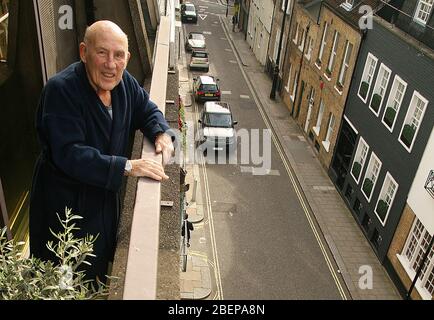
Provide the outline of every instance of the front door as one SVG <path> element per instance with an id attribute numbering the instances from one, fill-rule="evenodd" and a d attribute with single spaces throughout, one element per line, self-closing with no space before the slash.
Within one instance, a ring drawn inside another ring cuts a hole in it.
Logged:
<path id="1" fill-rule="evenodd" d="M 314 104 L 314 99 L 315 91 L 313 87 L 312 86 L 311 91 L 309 96 L 308 109 L 305 126 L 305 132 L 308 133 L 308 129 L 309 130 L 312 113 L 313 108 Z"/>

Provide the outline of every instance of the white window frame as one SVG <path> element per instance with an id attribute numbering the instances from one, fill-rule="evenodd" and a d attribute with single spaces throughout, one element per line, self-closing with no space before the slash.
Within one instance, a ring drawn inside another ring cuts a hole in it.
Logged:
<path id="1" fill-rule="evenodd" d="M 296 44 L 297 46 L 298 42 L 299 30 L 300 26 L 298 22 L 296 22 L 296 30 L 295 35 L 293 39 L 294 44 Z"/>
<path id="2" fill-rule="evenodd" d="M 303 28 L 301 28 L 301 37 L 298 42 L 299 42 L 298 50 L 299 49 L 302 53 L 303 51 L 303 49 L 305 41 L 305 34 L 306 30 Z"/>
<path id="3" fill-rule="evenodd" d="M 410 153 L 411 153 L 412 149 L 417 138 L 418 133 L 425 114 L 429 101 L 425 98 L 418 92 L 414 90 L 413 94 L 407 113 L 404 121 L 399 135 L 398 140 L 405 149 Z M 401 136 L 403 132 L 405 125 L 409 124 L 413 121 L 416 108 L 416 99 L 418 99 L 424 103 L 424 108 L 421 113 L 420 118 L 418 121 L 419 122 L 413 137 L 412 143 L 410 147 L 407 147 L 404 142 L 401 141 Z"/>
<path id="4" fill-rule="evenodd" d="M 361 137 L 360 136 L 358 147 L 356 151 L 355 157 L 354 157 L 352 166 L 351 167 L 350 173 L 357 185 L 359 184 L 362 177 L 367 158 L 370 148 L 366 141 Z M 360 172 L 358 179 L 353 175 L 353 167 L 354 169 L 355 162 L 356 162 L 360 163 L 361 167 Z M 366 147 L 366 152 L 364 148 L 364 147 Z"/>
<path id="5" fill-rule="evenodd" d="M 289 66 L 289 70 L 288 77 L 287 86 L 285 88 L 288 93 L 290 92 L 290 84 L 292 69 L 292 65 L 290 62 Z"/>
<path id="6" fill-rule="evenodd" d="M 423 257 L 426 251 L 426 246 L 430 239 L 429 233 L 420 220 L 417 217 L 414 222 L 403 249 L 401 253 L 396 255 L 399 261 L 408 275 L 410 279 L 414 279 L 416 275 L 417 267 L 415 271 L 415 264 L 419 265 L 420 262 L 416 261 Z M 426 268 L 423 268 L 422 279 L 418 278 L 416 282 L 415 288 L 424 300 L 432 300 L 433 296 L 425 287 L 430 277 L 434 272 L 434 246 L 428 256 Z"/>
<path id="7" fill-rule="evenodd" d="M 378 219 L 383 226 L 383 227 L 386 225 L 390 211 L 392 206 L 399 187 L 399 184 L 398 184 L 390 173 L 388 171 L 384 180 L 383 185 L 378 198 L 374 211 Z M 384 222 L 383 219 L 382 221 L 377 211 L 378 204 L 381 200 L 385 201 L 388 205 L 388 209 L 384 218 Z M 390 203 L 387 203 L 386 195 L 387 196 L 389 192 L 390 183 L 394 185 L 393 195 L 392 193 L 391 197 L 389 194 L 390 199 Z"/>
<path id="8" fill-rule="evenodd" d="M 371 200 L 373 196 L 377 182 L 378 182 L 378 178 L 380 174 L 382 166 L 382 162 L 380 160 L 374 152 L 372 152 L 369 163 L 367 168 L 363 179 L 362 180 L 361 189 L 362 193 L 369 203 L 370 203 Z M 365 193 L 363 189 L 363 187 L 364 183 L 367 178 L 371 179 L 371 175 L 375 177 L 375 181 L 373 181 L 373 184 L 370 196 L 368 197 Z M 375 174 L 374 170 L 375 162 L 378 162 L 378 172 Z"/>
<path id="9" fill-rule="evenodd" d="M 341 7 L 348 11 L 352 10 L 354 4 L 354 0 L 344 0 L 344 1 L 341 5 Z"/>
<path id="10" fill-rule="evenodd" d="M 381 63 L 374 87 L 371 97 L 369 105 L 369 107 L 374 114 L 378 117 L 381 111 L 383 103 L 384 102 L 388 86 L 391 76 L 392 73 L 390 68 L 389 68 L 383 63 Z M 378 108 L 378 111 L 375 111 L 371 106 L 373 98 L 375 94 L 379 94 L 383 89 L 383 92 L 380 104 Z M 387 79 L 384 78 L 386 71 L 388 74 Z M 385 83 L 384 85 L 384 81 L 385 79 Z"/>
<path id="11" fill-rule="evenodd" d="M 333 44 L 330 56 L 328 66 L 327 64 L 327 69 L 330 70 L 330 74 L 334 73 L 333 72 L 335 61 L 335 59 L 337 55 L 337 47 L 340 39 L 340 35 L 338 31 L 336 30 L 335 29 L 333 40 Z M 331 78 L 331 75 L 330 76 Z"/>
<path id="12" fill-rule="evenodd" d="M 391 90 L 390 91 L 389 95 L 384 112 L 383 113 L 382 122 L 385 126 L 390 132 L 393 132 L 398 116 L 407 88 L 407 82 L 404 81 L 400 76 L 396 75 L 395 75 Z M 388 107 L 392 107 L 396 112 L 395 118 L 393 122 L 391 127 L 389 127 L 387 123 L 385 121 L 385 117 Z M 398 95 L 398 90 L 399 84 L 403 84 L 404 88 L 400 98 Z M 393 108 L 396 106 L 395 103 L 397 104 L 397 109 Z"/>
<path id="13" fill-rule="evenodd" d="M 418 3 L 416 10 L 415 9 L 414 21 L 421 24 L 425 26 L 427 23 L 429 19 L 434 5 L 434 1 L 426 0 L 419 0 Z M 421 14 L 425 17 L 420 18 L 420 14 Z"/>
<path id="14" fill-rule="evenodd" d="M 308 49 L 305 55 L 305 56 L 308 61 L 310 61 L 312 52 L 313 50 L 313 38 L 310 36 L 308 36 Z"/>
<path id="15" fill-rule="evenodd" d="M 349 69 L 351 56 L 354 47 L 352 43 L 349 42 L 351 41 L 346 40 L 347 43 L 346 46 L 344 57 L 342 61 L 341 69 L 340 72 L 339 76 L 338 81 L 342 86 L 342 88 L 345 84 L 345 80 L 347 71 Z M 351 48 L 351 52 L 349 55 L 349 48 L 351 44 L 352 50 Z"/>
<path id="16" fill-rule="evenodd" d="M 321 99 L 319 107 L 317 119 L 316 126 L 312 128 L 312 129 L 318 137 L 319 136 L 321 131 L 321 126 L 325 108 L 324 100 L 322 99 Z"/>
<path id="17" fill-rule="evenodd" d="M 286 13 L 287 15 L 290 14 L 291 2 L 291 0 L 288 0 L 288 5 Z M 281 11 L 284 11 L 285 9 L 285 4 L 286 0 L 282 0 Z"/>
<path id="18" fill-rule="evenodd" d="M 324 141 L 322 143 L 327 153 L 330 151 L 330 146 L 331 144 L 330 139 L 331 139 L 334 132 L 334 128 L 336 124 L 336 118 L 333 113 L 330 113 L 330 117 L 328 123 L 328 127 L 326 137 Z"/>
<path id="19" fill-rule="evenodd" d="M 328 25 L 326 21 L 324 24 L 324 26 L 323 33 L 321 41 L 320 50 L 318 55 L 318 59 L 322 65 L 323 53 L 324 55 L 324 49 L 327 43 L 326 40 L 328 28 Z"/>
<path id="20" fill-rule="evenodd" d="M 378 62 L 378 60 L 373 54 L 369 53 L 366 60 L 364 69 L 360 83 L 358 91 L 358 97 L 365 103 L 366 103 L 369 97 L 372 83 L 375 73 Z M 368 85 L 369 84 L 366 96 L 366 98 L 364 98 L 360 95 L 360 91 L 362 84 L 367 81 L 369 76 L 370 78 Z M 372 61 L 373 65 L 369 63 Z M 371 72 L 372 70 L 372 74 L 370 74 Z"/>
<path id="21" fill-rule="evenodd" d="M 297 91 L 297 79 L 299 71 L 296 71 L 294 77 L 293 89 L 292 94 L 290 97 L 290 98 L 294 103 L 296 95 Z"/>

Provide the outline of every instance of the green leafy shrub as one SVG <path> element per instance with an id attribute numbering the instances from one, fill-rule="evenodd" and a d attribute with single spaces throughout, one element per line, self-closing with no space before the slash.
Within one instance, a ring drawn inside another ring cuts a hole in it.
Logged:
<path id="1" fill-rule="evenodd" d="M 379 216 L 380 217 L 383 222 L 384 220 L 389 207 L 387 203 L 383 200 L 379 200 L 378 204 L 377 205 L 376 211 Z"/>
<path id="2" fill-rule="evenodd" d="M 369 87 L 369 84 L 366 82 L 362 82 L 359 93 L 362 98 L 365 99 L 366 99 Z"/>
<path id="3" fill-rule="evenodd" d="M 374 94 L 372 98 L 371 104 L 371 108 L 376 112 L 378 112 L 382 98 L 379 94 Z"/>
<path id="4" fill-rule="evenodd" d="M 363 185 L 363 190 L 366 196 L 369 198 L 371 194 L 373 186 L 373 181 L 368 178 L 366 178 Z"/>
<path id="5" fill-rule="evenodd" d="M 33 257 L 27 258 L 22 258 L 22 248 L 25 243 L 16 243 L 12 240 L 6 241 L 6 227 L 0 231 L 0 300 L 83 300 L 102 299 L 108 295 L 108 287 L 98 280 L 96 284 L 98 288 L 95 288 L 95 282 L 91 280 L 84 280 L 85 271 L 78 271 L 78 267 L 84 264 L 90 265 L 86 258 L 96 256 L 92 254 L 96 236 L 87 236 L 83 239 L 76 239 L 72 233 L 78 229 L 73 222 L 83 217 L 71 214 L 71 210 L 65 209 L 65 221 L 58 216 L 64 230 L 56 234 L 50 230 L 57 240 L 56 244 L 49 242 L 46 247 L 60 260 L 57 265 L 50 261 L 46 262 Z"/>
<path id="6" fill-rule="evenodd" d="M 388 107 L 386 110 L 386 112 L 384 118 L 384 122 L 391 128 L 395 119 L 396 114 L 396 110 L 391 107 Z"/>
<path id="7" fill-rule="evenodd" d="M 360 175 L 361 169 L 361 164 L 357 162 L 355 162 L 352 169 L 352 172 L 355 178 L 358 179 Z"/>
<path id="8" fill-rule="evenodd" d="M 400 138 L 403 143 L 408 147 L 410 147 L 412 143 L 415 133 L 416 130 L 417 129 L 412 126 L 407 124 L 408 125 L 405 125 L 402 133 Z"/>

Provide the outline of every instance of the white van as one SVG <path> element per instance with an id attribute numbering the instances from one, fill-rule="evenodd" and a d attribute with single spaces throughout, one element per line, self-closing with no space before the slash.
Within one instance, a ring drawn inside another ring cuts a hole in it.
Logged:
<path id="1" fill-rule="evenodd" d="M 234 126 L 238 124 L 238 122 L 234 120 L 229 104 L 225 102 L 206 102 L 203 109 L 199 122 L 200 126 L 199 128 L 198 139 L 199 149 L 200 147 L 205 154 L 208 151 L 221 151 L 225 150 L 228 152 L 234 151 L 237 146 L 237 140 L 236 133 Z"/>

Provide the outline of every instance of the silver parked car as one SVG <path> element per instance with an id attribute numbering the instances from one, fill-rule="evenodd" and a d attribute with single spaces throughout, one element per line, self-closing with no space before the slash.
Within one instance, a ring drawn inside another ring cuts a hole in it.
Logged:
<path id="1" fill-rule="evenodd" d="M 185 47 L 187 51 L 191 51 L 195 49 L 205 49 L 206 47 L 205 38 L 202 32 L 190 32 L 185 42 Z"/>

